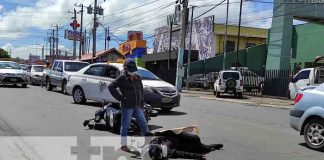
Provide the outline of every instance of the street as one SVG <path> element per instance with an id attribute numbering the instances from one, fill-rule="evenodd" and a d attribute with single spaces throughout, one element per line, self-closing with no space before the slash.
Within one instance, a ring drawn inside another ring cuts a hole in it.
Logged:
<path id="1" fill-rule="evenodd" d="M 180 107 L 176 108 L 170 113 L 160 113 L 159 117 L 154 117 L 149 123 L 151 128 L 158 130 L 187 126 L 195 124 L 199 126 L 201 139 L 205 144 L 220 143 L 224 144 L 224 149 L 215 151 L 207 155 L 207 159 L 230 160 L 317 160 L 323 159 L 323 152 L 313 151 L 305 147 L 303 137 L 289 126 L 289 109 L 284 109 L 253 106 L 247 106 L 240 104 L 205 99 L 183 94 Z M 66 142 L 64 138 L 72 138 L 71 146 L 76 145 L 78 147 L 63 152 L 71 154 L 69 159 L 79 159 L 77 160 L 89 159 L 93 152 L 97 155 L 92 157 L 98 158 L 106 150 L 93 151 L 89 148 L 93 137 L 108 136 L 119 136 L 107 131 L 90 130 L 82 126 L 82 123 L 85 119 L 92 118 L 96 110 L 99 109 L 100 103 L 89 102 L 85 105 L 75 105 L 71 96 L 64 95 L 55 91 L 49 92 L 39 86 L 29 86 L 29 88 L 24 88 L 0 87 L 0 135 L 2 135 L 0 142 L 4 142 L 4 138 L 20 136 L 21 137 L 37 137 L 50 140 L 60 139 Z M 10 150 L 16 150 L 0 143 L 0 159 L 4 159 Z M 33 159 L 27 155 L 22 153 L 15 155 L 23 157 L 17 159 Z M 133 159 L 129 153 L 116 152 L 120 156 L 125 155 L 128 159 Z M 27 145 L 32 148 L 37 148 L 36 143 Z M 112 159 L 116 154 L 110 156 L 106 154 L 106 159 Z M 43 153 L 37 153 L 41 158 Z M 19 150 L 23 152 L 24 148 Z M 28 143 L 28 139 L 24 142 Z"/>

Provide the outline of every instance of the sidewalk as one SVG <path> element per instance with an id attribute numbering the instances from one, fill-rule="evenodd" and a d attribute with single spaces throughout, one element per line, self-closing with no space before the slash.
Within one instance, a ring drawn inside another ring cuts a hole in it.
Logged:
<path id="1" fill-rule="evenodd" d="M 260 106 L 265 107 L 280 108 L 285 109 L 289 109 L 293 108 L 293 101 L 291 100 L 280 98 L 281 97 L 277 98 L 263 97 L 253 96 L 243 95 L 243 98 L 241 99 L 232 98 L 232 96 L 228 95 L 224 95 L 219 98 L 218 98 L 215 96 L 214 96 L 212 91 L 200 91 L 186 90 L 182 90 L 182 95 L 192 96 L 195 97 L 203 99 L 213 100 L 217 100 L 222 101 L 236 103 L 244 104 L 246 105 L 259 107 Z"/>

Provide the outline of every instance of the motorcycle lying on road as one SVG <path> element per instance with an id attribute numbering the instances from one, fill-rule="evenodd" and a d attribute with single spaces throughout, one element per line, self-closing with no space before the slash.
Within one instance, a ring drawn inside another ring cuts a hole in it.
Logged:
<path id="1" fill-rule="evenodd" d="M 122 114 L 121 107 L 119 103 L 108 103 L 103 100 L 101 102 L 103 107 L 95 112 L 95 118 L 89 119 L 84 121 L 83 124 L 86 128 L 87 125 L 89 129 L 96 129 L 99 125 L 101 129 L 103 127 L 115 133 L 119 133 L 120 128 L 121 124 L 121 118 Z M 158 113 L 158 112 L 153 110 L 151 106 L 149 104 L 145 104 L 143 110 L 145 117 L 147 121 L 151 120 L 151 117 L 157 117 Z M 134 134 L 138 134 L 140 130 L 135 118 L 132 118 L 131 123 L 130 131 Z"/>

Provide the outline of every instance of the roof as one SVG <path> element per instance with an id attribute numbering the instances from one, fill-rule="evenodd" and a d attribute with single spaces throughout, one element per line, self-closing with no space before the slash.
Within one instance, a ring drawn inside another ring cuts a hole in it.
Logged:
<path id="1" fill-rule="evenodd" d="M 114 48 L 112 48 L 108 50 L 104 50 L 102 51 L 96 52 L 95 58 L 97 58 L 102 55 L 105 54 L 116 53 L 123 57 L 125 56 L 123 55 L 122 55 L 119 51 Z M 86 54 L 82 55 L 80 60 L 91 60 L 93 55 L 91 54 L 93 53 L 88 53 L 90 54 Z"/>
<path id="2" fill-rule="evenodd" d="M 59 60 L 54 60 L 57 61 L 70 62 L 77 62 L 86 63 L 88 62 L 84 62 L 77 60 L 61 60 L 57 59 Z"/>

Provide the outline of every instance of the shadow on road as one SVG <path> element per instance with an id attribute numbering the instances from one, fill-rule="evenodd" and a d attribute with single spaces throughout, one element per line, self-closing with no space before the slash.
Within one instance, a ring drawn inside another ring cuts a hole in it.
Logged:
<path id="1" fill-rule="evenodd" d="M 238 99 L 240 98 L 238 98 L 233 95 L 220 95 L 219 99 L 220 98 L 231 99 Z M 241 99 L 250 99 L 247 97 L 243 96 Z"/>
<path id="2" fill-rule="evenodd" d="M 158 110 L 159 113 L 158 116 L 176 116 L 181 115 L 185 115 L 188 113 L 177 111 L 166 111 Z"/>
<path id="3" fill-rule="evenodd" d="M 20 85 L 0 85 L 0 88 L 16 88 L 23 89 L 30 88 L 28 86 L 25 88 L 24 88 Z"/>
<path id="4" fill-rule="evenodd" d="M 163 126 L 155 125 L 148 125 L 150 131 L 152 131 L 158 129 L 163 128 Z"/>
<path id="5" fill-rule="evenodd" d="M 86 102 L 86 104 L 80 104 L 78 105 L 85 106 L 98 107 L 102 107 L 102 104 L 99 102 Z M 75 104 L 77 103 L 71 102 L 71 104 Z"/>
<path id="6" fill-rule="evenodd" d="M 309 147 L 308 147 L 306 143 L 299 143 L 299 145 L 312 150 L 315 151 L 321 152 L 324 153 L 324 151 L 322 151 L 314 150 Z"/>

